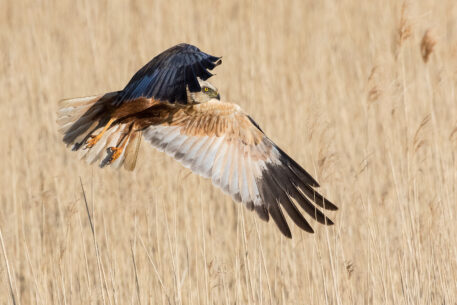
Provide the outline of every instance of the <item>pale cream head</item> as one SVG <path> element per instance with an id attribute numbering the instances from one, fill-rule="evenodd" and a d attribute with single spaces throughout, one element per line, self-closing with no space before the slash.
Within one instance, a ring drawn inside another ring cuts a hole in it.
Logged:
<path id="1" fill-rule="evenodd" d="M 198 77 L 199 84 L 201 88 L 201 91 L 197 92 L 191 92 L 187 89 L 188 102 L 189 104 L 200 103 L 204 103 L 214 99 L 220 100 L 220 96 L 218 92 L 217 88 L 207 81 L 204 81 L 199 78 Z"/>

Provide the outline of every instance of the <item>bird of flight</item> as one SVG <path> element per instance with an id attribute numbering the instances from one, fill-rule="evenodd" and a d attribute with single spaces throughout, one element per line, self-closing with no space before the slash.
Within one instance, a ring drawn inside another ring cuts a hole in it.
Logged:
<path id="1" fill-rule="evenodd" d="M 313 189 L 320 186 L 312 176 L 270 140 L 255 121 L 236 104 L 220 101 L 219 91 L 206 80 L 213 75 L 208 71 L 221 64 L 221 59 L 203 52 L 196 47 L 188 44 L 179 44 L 159 54 L 137 72 L 123 90 L 107 93 L 103 95 L 63 100 L 59 105 L 58 119 L 64 142 L 90 163 L 100 160 L 100 167 L 111 166 L 117 168 L 123 165 L 128 170 L 134 170 L 142 136 L 156 148 L 166 153 L 197 174 L 211 179 L 213 184 L 232 196 L 235 201 L 242 202 L 249 210 L 254 210 L 262 220 L 269 221 L 270 215 L 284 236 L 291 238 L 291 233 L 283 212 L 283 208 L 296 225 L 309 233 L 314 231 L 295 204 L 297 204 L 312 218 L 320 223 L 330 225 L 334 223 L 319 209 L 337 210 L 336 206 Z"/>

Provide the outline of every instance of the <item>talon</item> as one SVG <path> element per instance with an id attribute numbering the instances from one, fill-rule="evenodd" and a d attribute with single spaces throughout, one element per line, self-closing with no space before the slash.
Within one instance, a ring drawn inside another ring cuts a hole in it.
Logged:
<path id="1" fill-rule="evenodd" d="M 107 165 L 109 165 L 117 159 L 119 158 L 122 153 L 123 149 L 123 146 L 119 147 L 111 147 L 107 148 L 107 154 L 103 161 L 101 162 L 100 167 L 102 167 L 102 168 Z"/>
<path id="2" fill-rule="evenodd" d="M 108 122 L 104 127 L 102 131 L 96 136 L 92 135 L 90 135 L 90 139 L 87 140 L 85 148 L 88 149 L 92 148 L 103 136 L 104 134 L 109 128 L 115 120 L 114 118 L 111 118 Z"/>
<path id="3" fill-rule="evenodd" d="M 123 149 L 123 147 L 109 147 L 108 150 L 109 150 L 108 155 L 109 153 L 110 158 L 108 162 L 108 164 L 110 164 L 118 158 L 119 158 L 122 153 Z"/>
<path id="4" fill-rule="evenodd" d="M 119 158 L 122 155 L 123 151 L 127 144 L 129 135 L 128 134 L 127 139 L 125 136 L 118 142 L 117 147 L 108 147 L 106 151 L 106 156 L 103 160 L 100 165 L 102 168 L 107 165 L 109 165 Z"/>
<path id="5" fill-rule="evenodd" d="M 102 134 L 97 135 L 99 136 L 90 135 L 90 140 L 89 138 L 86 142 L 86 146 L 85 147 L 86 149 L 91 148 L 96 144 L 101 137 Z"/>

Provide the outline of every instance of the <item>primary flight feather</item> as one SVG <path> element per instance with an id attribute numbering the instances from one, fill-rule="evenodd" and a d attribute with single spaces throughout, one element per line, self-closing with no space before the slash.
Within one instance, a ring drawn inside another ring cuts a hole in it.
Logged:
<path id="1" fill-rule="evenodd" d="M 58 122 L 64 135 L 63 141 L 77 151 L 90 163 L 100 160 L 100 167 L 108 165 L 118 167 L 122 165 L 129 170 L 134 169 L 142 135 L 155 148 L 166 153 L 194 172 L 210 180 L 218 187 L 251 210 L 255 210 L 261 219 L 268 221 L 271 217 L 285 236 L 291 237 L 291 233 L 283 212 L 283 208 L 296 225 L 308 232 L 314 231 L 298 209 L 297 205 L 318 222 L 329 225 L 334 223 L 324 215 L 320 208 L 336 210 L 336 206 L 313 189 L 320 185 L 298 164 L 271 141 L 259 127 L 257 123 L 236 104 L 221 102 L 217 89 L 206 80 L 213 75 L 208 71 L 221 63 L 220 58 L 207 54 L 188 44 L 180 44 L 165 51 L 154 58 L 136 73 L 123 90 L 99 96 L 62 100 L 58 114 Z"/>

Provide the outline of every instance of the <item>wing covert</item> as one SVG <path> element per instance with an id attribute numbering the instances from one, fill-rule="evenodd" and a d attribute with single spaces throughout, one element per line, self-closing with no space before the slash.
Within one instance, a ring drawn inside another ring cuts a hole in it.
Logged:
<path id="1" fill-rule="evenodd" d="M 242 202 L 251 210 L 255 210 L 261 219 L 268 221 L 270 216 L 284 235 L 291 238 L 291 233 L 283 212 L 283 208 L 296 225 L 309 233 L 314 231 L 297 207 L 297 204 L 310 216 L 320 223 L 329 225 L 334 223 L 324 215 L 320 208 L 336 210 L 336 206 L 313 189 L 319 184 L 299 165 L 271 141 L 261 130 L 257 124 L 236 105 L 217 101 L 189 106 L 159 106 L 149 125 L 143 132 L 146 139 L 155 147 L 176 159 L 184 166 L 203 177 L 211 179 L 212 183 L 231 196 L 235 201 Z"/>

